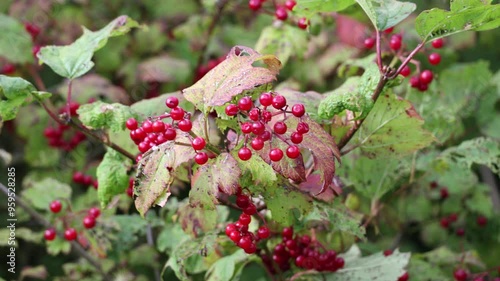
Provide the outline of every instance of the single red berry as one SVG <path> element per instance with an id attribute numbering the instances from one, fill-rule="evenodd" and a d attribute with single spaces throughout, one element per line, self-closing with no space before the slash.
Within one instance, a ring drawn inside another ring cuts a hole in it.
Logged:
<path id="1" fill-rule="evenodd" d="M 239 222 L 244 225 L 249 225 L 251 221 L 251 216 L 244 213 L 242 213 L 239 218 Z"/>
<path id="2" fill-rule="evenodd" d="M 300 237 L 300 243 L 301 243 L 307 246 L 309 245 L 311 241 L 311 237 L 308 235 L 304 235 Z"/>
<path id="3" fill-rule="evenodd" d="M 302 117 L 305 113 L 305 108 L 303 104 L 296 104 L 292 106 L 292 114 L 296 117 Z"/>
<path id="4" fill-rule="evenodd" d="M 225 109 L 225 113 L 229 116 L 233 116 L 237 115 L 239 111 L 238 106 L 237 106 L 234 104 L 230 104 L 228 105 L 227 105 Z"/>
<path id="5" fill-rule="evenodd" d="M 238 104 L 239 110 L 244 111 L 248 111 L 253 107 L 253 103 L 251 98 L 247 96 L 243 97 L 238 101 Z"/>
<path id="6" fill-rule="evenodd" d="M 417 88 L 419 87 L 421 83 L 420 82 L 420 78 L 417 74 L 417 76 L 414 76 L 410 78 L 409 82 L 411 87 L 413 88 Z"/>
<path id="7" fill-rule="evenodd" d="M 445 187 L 444 187 L 440 189 L 440 198 L 444 200 L 445 199 L 449 197 L 449 193 L 447 188 Z"/>
<path id="8" fill-rule="evenodd" d="M 252 254 L 256 252 L 257 251 L 257 247 L 256 247 L 255 243 L 250 244 L 247 248 L 242 249 L 246 252 L 244 253 L 251 254 Z"/>
<path id="9" fill-rule="evenodd" d="M 285 6 L 288 10 L 292 11 L 296 4 L 296 1 L 292 0 L 288 0 L 285 2 Z"/>
<path id="10" fill-rule="evenodd" d="M 179 121 L 177 125 L 180 130 L 184 132 L 189 132 L 192 128 L 192 123 L 190 119 L 183 119 Z"/>
<path id="11" fill-rule="evenodd" d="M 62 205 L 60 201 L 59 200 L 55 200 L 50 203 L 49 207 L 51 211 L 51 212 L 55 213 L 59 213 L 61 211 L 62 207 Z"/>
<path id="12" fill-rule="evenodd" d="M 208 157 L 207 153 L 203 152 L 198 152 L 195 157 L 195 162 L 200 165 L 203 165 L 208 162 Z"/>
<path id="13" fill-rule="evenodd" d="M 126 125 L 127 129 L 132 130 L 134 130 L 138 128 L 138 123 L 136 119 L 134 118 L 130 118 L 126 121 Z"/>
<path id="14" fill-rule="evenodd" d="M 90 229 L 94 227 L 96 223 L 95 218 L 91 216 L 86 216 L 83 220 L 83 224 L 85 228 Z"/>
<path id="15" fill-rule="evenodd" d="M 261 135 L 265 130 L 266 129 L 264 124 L 261 122 L 254 122 L 252 125 L 252 133 L 258 136 L 259 135 Z"/>
<path id="16" fill-rule="evenodd" d="M 275 123 L 273 129 L 276 134 L 282 134 L 286 133 L 287 129 L 287 125 L 284 122 L 280 121 Z"/>
<path id="17" fill-rule="evenodd" d="M 13 74 L 16 70 L 16 69 L 15 65 L 10 63 L 6 63 L 2 68 L 1 73 L 4 74 Z"/>
<path id="18" fill-rule="evenodd" d="M 456 231 L 456 235 L 461 237 L 465 235 L 465 229 L 463 228 L 457 228 Z"/>
<path id="19" fill-rule="evenodd" d="M 245 122 L 240 124 L 240 127 L 242 131 L 242 133 L 247 134 L 248 134 L 252 132 L 252 124 L 248 122 Z"/>
<path id="20" fill-rule="evenodd" d="M 447 229 L 449 227 L 450 221 L 449 222 L 448 218 L 444 217 L 445 218 L 441 218 L 440 223 L 441 227 Z"/>
<path id="21" fill-rule="evenodd" d="M 441 61 L 441 57 L 439 53 L 431 53 L 428 57 L 428 59 L 430 63 L 430 64 L 434 65 L 438 65 Z"/>
<path id="22" fill-rule="evenodd" d="M 298 20 L 297 25 L 299 28 L 304 30 L 307 29 L 307 28 L 309 24 L 309 20 L 307 18 L 303 17 Z"/>
<path id="23" fill-rule="evenodd" d="M 419 91 L 424 92 L 428 90 L 428 84 L 421 83 L 420 85 L 419 83 L 418 89 Z"/>
<path id="24" fill-rule="evenodd" d="M 288 14 L 286 9 L 285 8 L 280 6 L 279 8 L 278 6 L 275 12 L 275 17 L 279 20 L 284 21 L 288 18 Z"/>
<path id="25" fill-rule="evenodd" d="M 155 121 L 152 125 L 153 131 L 153 132 L 158 133 L 163 132 L 165 129 L 165 124 L 160 120 Z"/>
<path id="26" fill-rule="evenodd" d="M 167 141 L 168 140 L 174 140 L 176 138 L 176 134 L 177 134 L 175 129 L 171 128 L 169 128 L 165 130 L 164 134 L 163 134 Z"/>
<path id="27" fill-rule="evenodd" d="M 273 148 L 275 149 L 271 149 L 269 153 L 270 160 L 276 162 L 281 160 L 283 157 L 283 152 L 282 150 L 278 148 Z"/>
<path id="28" fill-rule="evenodd" d="M 392 255 L 393 251 L 391 249 L 387 249 L 383 251 L 383 255 L 387 257 L 388 256 Z"/>
<path id="29" fill-rule="evenodd" d="M 239 241 L 241 237 L 241 233 L 237 230 L 232 230 L 234 231 L 230 232 L 229 237 L 234 243 L 238 243 L 238 241 Z"/>
<path id="30" fill-rule="evenodd" d="M 27 32 L 31 35 L 33 41 L 38 36 L 41 31 L 41 29 L 39 27 L 32 23 L 26 22 L 25 24 L 24 22 L 24 27 Z"/>
<path id="31" fill-rule="evenodd" d="M 170 112 L 170 116 L 173 120 L 178 121 L 182 120 L 184 117 L 185 112 L 184 111 L 181 107 L 174 107 L 176 108 L 172 108 Z"/>
<path id="32" fill-rule="evenodd" d="M 407 65 L 404 67 L 403 68 L 400 73 L 402 76 L 407 77 L 411 74 L 411 70 L 409 66 Z"/>
<path id="33" fill-rule="evenodd" d="M 236 224 L 230 223 L 226 226 L 225 231 L 226 235 L 229 237 L 231 233 L 232 232 L 237 230 L 236 226 L 234 225 Z"/>
<path id="34" fill-rule="evenodd" d="M 257 108 L 253 108 L 249 111 L 248 115 L 250 120 L 251 119 L 253 121 L 258 121 L 260 116 L 259 115 L 259 109 Z"/>
<path id="35" fill-rule="evenodd" d="M 133 191 L 134 193 L 133 187 L 128 187 L 126 191 L 126 192 L 129 197 L 133 197 Z"/>
<path id="36" fill-rule="evenodd" d="M 454 271 L 454 277 L 456 281 L 466 281 L 468 275 L 466 271 L 462 269 L 458 269 Z"/>
<path id="37" fill-rule="evenodd" d="M 488 221 L 486 217 L 482 216 L 478 216 L 477 219 L 477 224 L 481 227 L 485 226 L 486 225 Z"/>
<path id="38" fill-rule="evenodd" d="M 147 136 L 146 132 L 141 128 L 143 127 L 136 129 L 133 131 L 135 133 L 133 134 L 135 138 L 132 139 L 134 140 L 141 140 L 141 141 Z M 132 134 L 131 135 L 132 137 Z"/>
<path id="39" fill-rule="evenodd" d="M 392 27 L 385 29 L 383 32 L 387 34 L 389 34 L 393 32 L 394 28 L 395 27 Z"/>
<path id="40" fill-rule="evenodd" d="M 36 45 L 32 47 L 32 54 L 36 59 L 37 57 L 37 55 L 40 51 L 41 47 L 42 46 Z"/>
<path id="41" fill-rule="evenodd" d="M 398 278 L 398 281 L 407 281 L 409 280 L 409 276 L 408 272 L 406 272 Z"/>
<path id="42" fill-rule="evenodd" d="M 77 237 L 77 233 L 75 229 L 73 228 L 69 228 L 65 230 L 64 235 L 64 236 L 67 241 L 71 241 L 76 239 Z"/>
<path id="43" fill-rule="evenodd" d="M 258 137 L 264 141 L 267 141 L 271 139 L 271 134 L 270 132 L 266 130 L 267 131 L 265 131 Z"/>
<path id="44" fill-rule="evenodd" d="M 390 40 L 389 45 L 392 50 L 396 51 L 400 49 L 402 45 L 402 42 L 400 38 L 396 36 L 393 35 Z"/>
<path id="45" fill-rule="evenodd" d="M 307 123 L 303 122 L 299 122 L 297 125 L 297 127 L 296 131 L 301 134 L 305 134 L 309 132 L 309 125 Z"/>
<path id="46" fill-rule="evenodd" d="M 300 144 L 303 140 L 303 135 L 297 132 L 293 132 L 290 137 L 290 140 L 295 144 Z"/>
<path id="47" fill-rule="evenodd" d="M 56 236 L 56 231 L 54 230 L 56 229 L 50 228 L 46 230 L 45 229 L 44 236 L 45 240 L 50 241 L 54 240 Z"/>
<path id="48" fill-rule="evenodd" d="M 259 100 L 260 104 L 263 106 L 270 106 L 272 104 L 273 98 L 273 97 L 271 93 L 264 93 L 260 95 Z"/>
<path id="49" fill-rule="evenodd" d="M 438 38 L 440 39 L 437 39 L 433 41 L 431 42 L 433 43 L 431 43 L 434 48 L 439 49 L 442 47 L 443 47 L 444 43 L 444 40 L 442 38 Z"/>
<path id="50" fill-rule="evenodd" d="M 434 189 L 438 187 L 439 186 L 437 182 L 435 181 L 431 181 L 429 185 L 431 189 Z"/>
<path id="51" fill-rule="evenodd" d="M 144 142 L 144 141 L 139 143 L 138 148 L 141 153 L 143 153 L 147 152 L 150 148 L 150 143 L 148 142 Z"/>
<path id="52" fill-rule="evenodd" d="M 264 142 L 261 138 L 257 137 L 253 139 L 252 139 L 251 143 L 251 147 L 255 150 L 257 151 L 261 150 L 264 146 Z"/>
<path id="53" fill-rule="evenodd" d="M 236 200 L 236 204 L 238 207 L 243 209 L 247 207 L 250 203 L 250 199 L 247 195 L 241 194 L 237 196 Z"/>
<path id="54" fill-rule="evenodd" d="M 421 72 L 420 77 L 420 82 L 425 84 L 429 84 L 431 83 L 433 79 L 433 75 L 432 71 L 428 70 L 425 70 Z"/>
<path id="55" fill-rule="evenodd" d="M 191 143 L 193 148 L 196 150 L 200 150 L 204 149 L 206 145 L 206 141 L 201 137 L 197 137 L 193 139 Z"/>
<path id="56" fill-rule="evenodd" d="M 88 210 L 88 215 L 94 218 L 96 218 L 100 216 L 100 209 L 96 207 L 93 207 Z"/>
<path id="57" fill-rule="evenodd" d="M 364 39 L 364 42 L 363 42 L 366 49 L 370 49 L 374 47 L 376 42 L 375 38 L 371 37 Z"/>
<path id="58" fill-rule="evenodd" d="M 172 97 L 168 97 L 165 102 L 165 104 L 168 108 L 172 109 L 177 107 L 179 103 L 179 101 L 177 97 L 173 96 Z"/>
<path id="59" fill-rule="evenodd" d="M 338 268 L 343 268 L 345 264 L 345 260 L 341 257 L 337 257 L 335 260 L 335 266 Z"/>
<path id="60" fill-rule="evenodd" d="M 261 0 L 249 0 L 248 5 L 250 9 L 254 11 L 258 11 L 261 8 L 262 4 Z"/>
<path id="61" fill-rule="evenodd" d="M 238 156 L 241 160 L 246 161 L 250 159 L 252 155 L 252 153 L 250 149 L 246 147 L 242 147 L 238 152 Z"/>
<path id="62" fill-rule="evenodd" d="M 145 133 L 153 133 L 153 125 L 152 127 L 153 123 L 149 120 L 145 120 L 142 124 L 141 127 Z"/>
<path id="63" fill-rule="evenodd" d="M 257 211 L 256 206 L 252 203 L 251 203 L 243 210 L 245 214 L 250 215 L 254 215 Z"/>
<path id="64" fill-rule="evenodd" d="M 293 235 L 293 227 L 287 227 L 283 228 L 282 232 L 282 236 L 283 238 L 292 239 Z"/>
<path id="65" fill-rule="evenodd" d="M 277 95 L 273 97 L 272 102 L 272 106 L 277 109 L 282 109 L 286 104 L 286 99 L 285 97 L 280 95 Z"/>
<path id="66" fill-rule="evenodd" d="M 84 175 L 82 172 L 78 171 L 73 174 L 73 181 L 76 183 L 83 183 Z"/>
<path id="67" fill-rule="evenodd" d="M 300 155 L 300 150 L 298 146 L 294 145 L 287 147 L 286 153 L 287 157 L 292 158 L 290 159 L 295 159 L 299 157 Z"/>
<path id="68" fill-rule="evenodd" d="M 269 237 L 270 235 L 270 231 L 268 227 L 266 226 L 262 226 L 258 229 L 257 234 L 257 235 L 260 239 L 264 239 Z"/>
<path id="69" fill-rule="evenodd" d="M 238 246 L 243 249 L 246 249 L 250 247 L 250 246 L 253 242 L 249 236 L 242 236 L 238 242 Z"/>

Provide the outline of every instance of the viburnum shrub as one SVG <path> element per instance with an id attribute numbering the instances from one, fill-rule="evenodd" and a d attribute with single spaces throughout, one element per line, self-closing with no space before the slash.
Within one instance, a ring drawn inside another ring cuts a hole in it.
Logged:
<path id="1" fill-rule="evenodd" d="M 15 222 L 16 233 L 4 229 L 6 248 L 15 253 L 16 267 L 0 277 L 7 279 L 87 280 L 372 280 L 391 281 L 420 280 L 500 280 L 500 233 L 499 206 L 500 141 L 498 49 L 499 4 L 479 0 L 425 1 L 416 4 L 394 0 L 343 0 L 145 1 L 133 3 L 105 0 L 100 1 L 16 1 L 2 5 L 0 46 L 0 160 L 5 167 L 0 186 L 9 199 L 1 221 Z M 110 19 L 105 17 L 116 14 L 131 15 Z"/>

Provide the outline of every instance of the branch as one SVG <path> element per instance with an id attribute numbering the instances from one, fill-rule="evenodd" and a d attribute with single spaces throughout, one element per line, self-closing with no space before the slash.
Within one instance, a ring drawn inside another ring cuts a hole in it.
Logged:
<path id="1" fill-rule="evenodd" d="M 70 241 L 73 252 L 85 259 L 97 270 L 99 274 L 101 274 L 104 280 L 112 280 L 111 276 L 110 276 L 104 271 L 99 262 L 92 257 L 80 244 L 74 241 Z M 20 206 L 33 218 L 40 224 L 47 228 L 55 228 L 51 223 L 29 206 L 19 194 L 14 195 L 16 199 L 15 203 Z M 0 190 L 8 197 L 9 192 L 7 187 L 0 182 Z M 58 231 L 57 235 L 61 237 L 65 237 L 63 233 Z"/>

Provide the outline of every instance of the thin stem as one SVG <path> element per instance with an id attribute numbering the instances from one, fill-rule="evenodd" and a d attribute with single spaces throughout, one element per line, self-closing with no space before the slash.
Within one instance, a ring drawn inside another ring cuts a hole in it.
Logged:
<path id="1" fill-rule="evenodd" d="M 378 31 L 376 33 L 376 50 L 377 64 L 379 68 L 380 73 L 383 73 L 382 59 L 381 52 L 381 33 L 382 32 Z"/>
<path id="2" fill-rule="evenodd" d="M 69 80 L 68 84 L 67 97 L 67 105 L 66 112 L 69 120 L 70 118 L 71 120 L 71 113 L 70 106 L 72 95 L 72 84 L 73 80 Z"/>
<path id="3" fill-rule="evenodd" d="M 96 269 L 99 274 L 101 274 L 104 280 L 112 280 L 111 276 L 110 276 L 104 271 L 99 262 L 92 257 L 80 244 L 74 241 L 70 241 L 73 252 L 85 259 Z M 22 208 L 34 219 L 40 224 L 47 228 L 51 228 L 56 229 L 53 225 L 42 216 L 29 206 L 24 200 L 19 193 L 15 195 L 16 200 L 16 204 Z M 0 182 L 0 189 L 4 194 L 8 196 L 9 192 L 7 187 Z M 61 237 L 65 237 L 63 233 L 58 231 L 57 235 Z"/>
<path id="4" fill-rule="evenodd" d="M 206 142 L 206 149 L 218 155 L 222 153 L 221 152 L 220 149 L 208 142 Z M 194 138 L 199 137 L 192 131 L 190 131 L 189 134 Z"/>
<path id="5" fill-rule="evenodd" d="M 416 47 L 406 58 L 401 64 L 396 71 L 389 76 L 388 79 L 394 79 L 402 70 L 413 58 L 420 49 L 425 45 L 425 41 L 424 41 L 420 43 Z"/>

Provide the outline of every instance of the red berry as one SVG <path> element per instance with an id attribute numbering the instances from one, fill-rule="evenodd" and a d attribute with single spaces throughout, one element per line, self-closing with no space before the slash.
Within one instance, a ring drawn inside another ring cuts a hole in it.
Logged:
<path id="1" fill-rule="evenodd" d="M 409 280 L 409 276 L 408 272 L 406 272 L 398 278 L 398 281 L 407 281 Z"/>
<path id="2" fill-rule="evenodd" d="M 140 128 L 133 130 L 133 136 L 134 136 L 133 140 L 138 140 L 142 141 L 146 136 L 146 132 L 141 128 Z M 132 137 L 132 134 L 131 135 Z"/>
<path id="3" fill-rule="evenodd" d="M 177 97 L 171 96 L 173 97 L 168 97 L 165 102 L 165 104 L 167 107 L 172 109 L 177 107 L 179 103 L 179 101 Z"/>
<path id="4" fill-rule="evenodd" d="M 249 112 L 249 119 L 251 119 L 253 121 L 258 121 L 259 119 L 259 109 L 255 108 L 252 108 Z"/>
<path id="5" fill-rule="evenodd" d="M 242 131 L 242 133 L 247 134 L 251 133 L 252 131 L 252 124 L 248 122 L 247 122 L 240 124 L 240 127 Z"/>
<path id="6" fill-rule="evenodd" d="M 447 198 L 448 198 L 449 194 L 448 189 L 445 187 L 444 187 L 440 189 L 440 196 L 442 200 L 443 198 L 443 200 Z"/>
<path id="7" fill-rule="evenodd" d="M 427 84 L 422 83 L 418 85 L 418 90 L 422 92 L 424 92 L 428 90 L 428 84 Z"/>
<path id="8" fill-rule="evenodd" d="M 440 39 L 437 39 L 433 41 L 432 42 L 432 46 L 437 49 L 441 49 L 439 48 L 443 47 L 444 43 L 444 40 L 442 38 L 438 38 Z"/>
<path id="9" fill-rule="evenodd" d="M 262 4 L 261 0 L 249 0 L 249 1 L 248 5 L 250 9 L 254 11 L 258 11 L 261 8 Z"/>
<path id="10" fill-rule="evenodd" d="M 481 227 L 485 226 L 486 225 L 488 221 L 486 217 L 482 216 L 478 216 L 477 219 L 477 224 Z"/>
<path id="11" fill-rule="evenodd" d="M 261 138 L 257 137 L 253 139 L 252 139 L 251 143 L 251 147 L 255 150 L 257 151 L 261 150 L 264 146 L 264 142 Z"/>
<path id="12" fill-rule="evenodd" d="M 138 148 L 141 153 L 143 153 L 147 152 L 150 148 L 150 143 L 148 142 L 141 142 L 140 144 L 139 142 Z"/>
<path id="13" fill-rule="evenodd" d="M 455 213 L 453 213 L 449 215 L 448 218 L 450 222 L 456 222 L 458 218 L 458 215 Z"/>
<path id="14" fill-rule="evenodd" d="M 225 113 L 229 116 L 233 116 L 237 115 L 239 111 L 238 106 L 237 106 L 234 104 L 229 104 L 225 109 Z"/>
<path id="15" fill-rule="evenodd" d="M 301 143 L 303 139 L 303 135 L 297 132 L 293 132 L 290 137 L 290 139 L 293 143 L 298 144 L 300 144 Z"/>
<path id="16" fill-rule="evenodd" d="M 208 157 L 207 153 L 203 152 L 198 152 L 195 157 L 195 162 L 200 165 L 204 165 L 208 161 Z"/>
<path id="17" fill-rule="evenodd" d="M 254 122 L 252 125 L 252 133 L 258 136 L 259 135 L 261 135 L 265 130 L 265 125 L 261 122 Z"/>
<path id="18" fill-rule="evenodd" d="M 270 132 L 266 130 L 267 131 L 265 131 L 258 137 L 264 141 L 270 140 L 271 136 L 271 133 Z"/>
<path id="19" fill-rule="evenodd" d="M 40 51 L 41 47 L 42 46 L 36 45 L 32 47 L 32 54 L 36 59 L 37 57 L 37 55 Z"/>
<path id="20" fill-rule="evenodd" d="M 247 96 L 242 98 L 238 101 L 238 104 L 239 110 L 243 111 L 247 111 L 251 109 L 253 107 L 253 103 L 250 97 Z"/>
<path id="21" fill-rule="evenodd" d="M 206 141 L 201 137 L 197 137 L 193 139 L 191 143 L 193 148 L 196 150 L 200 150 L 204 149 L 206 145 Z"/>
<path id="22" fill-rule="evenodd" d="M 300 150 L 298 146 L 294 145 L 287 147 L 286 153 L 287 157 L 292 158 L 290 159 L 295 159 L 299 157 L 300 155 Z"/>
<path id="23" fill-rule="evenodd" d="M 292 108 L 292 114 L 296 117 L 302 117 L 305 113 L 305 108 L 303 104 L 294 104 Z"/>
<path id="24" fill-rule="evenodd" d="M 33 41 L 37 36 L 38 36 L 41 31 L 41 29 L 37 26 L 34 24 L 27 22 L 25 23 L 24 24 L 25 29 L 31 36 Z"/>
<path id="25" fill-rule="evenodd" d="M 407 65 L 404 67 L 403 68 L 400 73 L 402 76 L 407 77 L 411 74 L 411 70 L 409 66 Z"/>
<path id="26" fill-rule="evenodd" d="M 249 225 L 249 224 L 251 221 L 251 216 L 247 214 L 243 213 L 242 213 L 239 218 L 239 222 L 243 225 Z"/>
<path id="27" fill-rule="evenodd" d="M 257 211 L 256 206 L 252 203 L 251 203 L 244 209 L 244 213 L 248 215 L 254 215 Z"/>
<path id="28" fill-rule="evenodd" d="M 457 229 L 456 230 L 456 235 L 461 237 L 465 235 L 465 230 L 463 228 L 459 228 Z"/>
<path id="29" fill-rule="evenodd" d="M 184 117 L 185 112 L 184 111 L 181 107 L 174 107 L 176 108 L 172 108 L 170 112 L 170 116 L 173 120 L 178 121 L 182 120 Z"/>
<path id="30" fill-rule="evenodd" d="M 426 84 L 427 84 L 431 83 L 433 79 L 433 75 L 432 71 L 428 70 L 425 70 L 421 72 L 420 77 L 420 82 Z"/>
<path id="31" fill-rule="evenodd" d="M 466 281 L 468 275 L 466 271 L 462 269 L 456 269 L 458 270 L 454 271 L 454 277 L 456 281 Z"/>
<path id="32" fill-rule="evenodd" d="M 367 38 L 363 41 L 364 45 L 366 49 L 370 49 L 374 47 L 376 42 L 375 38 L 371 37 Z"/>
<path id="33" fill-rule="evenodd" d="M 417 74 L 417 76 L 414 76 L 410 78 L 409 82 L 412 88 L 417 88 L 419 87 L 421 83 L 420 82 L 420 78 Z"/>
<path id="34" fill-rule="evenodd" d="M 232 223 L 231 223 L 227 225 L 225 229 L 225 232 L 228 237 L 230 236 L 231 232 L 232 232 L 237 230 L 236 226 Z"/>
<path id="35" fill-rule="evenodd" d="M 276 162 L 281 160 L 283 157 L 283 152 L 282 150 L 278 148 L 274 148 L 269 152 L 269 156 L 271 160 L 272 161 Z"/>
<path id="36" fill-rule="evenodd" d="M 96 218 L 100 216 L 100 209 L 96 207 L 93 207 L 89 209 L 88 214 L 90 216 L 94 218 Z"/>
<path id="37" fill-rule="evenodd" d="M 64 236 L 67 241 L 71 241 L 76 239 L 77 237 L 77 233 L 75 229 L 73 228 L 69 228 L 65 230 L 64 235 Z"/>
<path id="38" fill-rule="evenodd" d="M 239 239 L 240 241 L 241 236 L 240 232 L 237 230 L 233 230 L 235 231 L 230 232 L 229 237 L 234 243 L 238 243 Z"/>
<path id="39" fill-rule="evenodd" d="M 56 232 L 55 229 L 51 228 L 46 230 L 45 229 L 44 236 L 45 240 L 50 241 L 54 240 L 56 236 Z"/>
<path id="40" fill-rule="evenodd" d="M 134 196 L 133 195 L 133 191 L 134 193 L 133 187 L 128 187 L 126 191 L 127 195 L 130 197 Z"/>
<path id="41" fill-rule="evenodd" d="M 238 152 L 238 156 L 241 160 L 246 161 L 250 159 L 252 155 L 252 153 L 250 149 L 246 147 L 242 147 Z"/>
<path id="42" fill-rule="evenodd" d="M 168 140 L 174 140 L 176 137 L 176 130 L 172 128 L 167 128 L 169 129 L 165 130 L 164 134 L 163 134 L 167 141 Z"/>
<path id="43" fill-rule="evenodd" d="M 402 42 L 400 38 L 396 36 L 392 36 L 390 40 L 389 45 L 392 50 L 396 51 L 400 49 L 402 45 Z"/>
<path id="44" fill-rule="evenodd" d="M 335 260 L 335 266 L 338 268 L 343 268 L 345 264 L 345 260 L 341 257 L 337 257 Z"/>
<path id="45" fill-rule="evenodd" d="M 16 70 L 16 69 L 15 65 L 10 63 L 6 63 L 2 68 L 1 73 L 4 74 L 13 74 Z"/>
<path id="46" fill-rule="evenodd" d="M 163 132 L 165 129 L 165 125 L 162 121 L 158 120 L 154 122 L 152 126 L 153 130 L 153 132 L 158 133 Z"/>
<path id="47" fill-rule="evenodd" d="M 392 255 L 393 251 L 391 249 L 387 249 L 383 251 L 383 255 L 385 256 L 389 256 Z"/>
<path id="48" fill-rule="evenodd" d="M 275 12 L 275 17 L 279 20 L 284 21 L 288 18 L 288 14 L 285 8 L 283 7 L 278 7 Z"/>
<path id="49" fill-rule="evenodd" d="M 296 129 L 298 133 L 303 134 L 305 134 L 309 132 L 309 125 L 307 123 L 303 122 L 299 122 L 297 125 L 297 129 Z"/>
<path id="50" fill-rule="evenodd" d="M 191 120 L 187 119 L 183 119 L 179 121 L 177 125 L 180 130 L 184 132 L 189 132 L 192 128 L 192 124 Z"/>
<path id="51" fill-rule="evenodd" d="M 85 228 L 90 229 L 94 227 L 96 223 L 95 218 L 91 216 L 86 216 L 83 220 L 83 224 Z"/>
<path id="52" fill-rule="evenodd" d="M 264 239 L 269 237 L 270 236 L 270 232 L 269 228 L 265 226 L 261 226 L 258 230 L 257 232 L 257 236 L 261 239 Z"/>
<path id="53" fill-rule="evenodd" d="M 126 125 L 127 129 L 132 130 L 134 130 L 138 128 L 138 123 L 136 119 L 134 118 L 130 118 L 126 121 Z"/>
<path id="54" fill-rule="evenodd" d="M 149 120 L 147 120 L 142 123 L 141 127 L 145 133 L 153 133 L 153 126 L 152 128 L 153 123 Z"/>
<path id="55" fill-rule="evenodd" d="M 282 134 L 286 133 L 287 129 L 287 125 L 283 122 L 279 121 L 274 124 L 274 128 L 273 128 L 275 133 L 278 134 Z"/>
<path id="56" fill-rule="evenodd" d="M 389 27 L 391 28 L 387 28 L 387 29 L 383 31 L 384 33 L 389 34 L 393 32 L 394 28 L 395 27 Z"/>
<path id="57" fill-rule="evenodd" d="M 309 24 L 309 20 L 307 18 L 303 17 L 298 20 L 297 25 L 299 28 L 304 30 L 307 29 L 307 28 Z"/>
<path id="58" fill-rule="evenodd" d="M 292 11 L 296 4 L 296 1 L 292 0 L 288 0 L 285 2 L 285 6 L 288 10 Z"/>
<path id="59" fill-rule="evenodd" d="M 446 218 L 441 218 L 440 223 L 441 227 L 447 229 L 449 227 L 449 223 L 450 223 L 448 219 L 449 218 L 444 217 Z"/>
<path id="60" fill-rule="evenodd" d="M 249 248 L 252 243 L 253 245 L 253 243 L 252 239 L 248 236 L 242 236 L 238 242 L 238 246 L 243 249 L 245 250 L 245 249 Z"/>
<path id="61" fill-rule="evenodd" d="M 431 53 L 428 57 L 428 59 L 430 63 L 430 64 L 434 65 L 438 65 L 441 61 L 441 57 L 439 53 Z"/>
<path id="62" fill-rule="evenodd" d="M 236 201 L 236 205 L 242 209 L 248 207 L 249 203 L 250 205 L 250 200 L 248 196 L 241 194 L 242 195 L 238 195 Z"/>
<path id="63" fill-rule="evenodd" d="M 293 235 L 293 227 L 285 227 L 282 231 L 282 236 L 283 238 L 292 239 Z"/>
<path id="64" fill-rule="evenodd" d="M 73 181 L 76 183 L 83 183 L 84 176 L 85 175 L 81 172 L 78 171 L 73 174 Z"/>
<path id="65" fill-rule="evenodd" d="M 259 100 L 261 105 L 264 106 L 270 106 L 272 104 L 273 98 L 272 94 L 270 93 L 264 93 L 260 95 Z"/>
<path id="66" fill-rule="evenodd" d="M 272 106 L 277 109 L 282 109 L 286 104 L 286 99 L 285 97 L 280 95 L 277 95 L 273 97 L 272 102 Z"/>
<path id="67" fill-rule="evenodd" d="M 51 212 L 55 213 L 59 213 L 61 211 L 62 207 L 62 205 L 60 201 L 59 200 L 55 200 L 50 203 L 49 207 L 51 211 Z"/>

